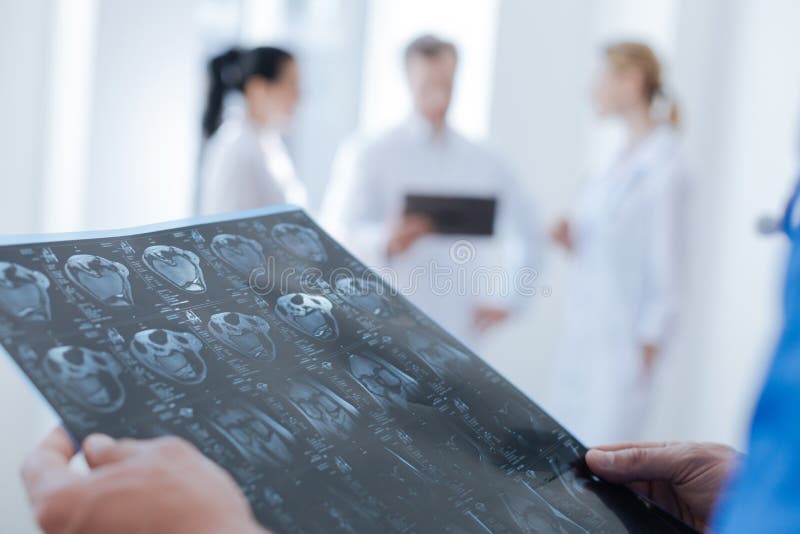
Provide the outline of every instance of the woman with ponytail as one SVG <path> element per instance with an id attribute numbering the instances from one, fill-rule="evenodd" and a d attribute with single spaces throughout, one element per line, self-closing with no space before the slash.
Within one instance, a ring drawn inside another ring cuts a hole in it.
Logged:
<path id="1" fill-rule="evenodd" d="M 562 342 L 555 364 L 554 388 L 549 409 L 587 443 L 608 443 L 639 439 L 647 415 L 654 366 L 668 347 L 676 324 L 683 258 L 685 173 L 676 135 L 677 107 L 665 98 L 660 61 L 646 44 L 624 42 L 608 46 L 604 51 L 603 65 L 592 95 L 598 116 L 620 119 L 626 129 L 627 141 L 609 167 L 586 184 L 571 215 L 559 221 L 552 231 L 552 239 L 570 254 L 575 268 L 567 304 Z"/>
<path id="2" fill-rule="evenodd" d="M 299 97 L 297 64 L 291 54 L 279 48 L 260 47 L 250 50 L 232 49 L 212 59 L 208 67 L 209 80 L 207 101 L 202 123 L 204 136 L 207 141 L 201 177 L 200 211 L 205 214 L 242 210 L 274 204 L 290 203 L 303 206 L 306 202 L 306 191 L 295 175 L 293 165 L 281 135 L 291 123 Z M 244 106 L 242 116 L 223 118 L 225 98 L 232 92 L 241 93 Z"/>

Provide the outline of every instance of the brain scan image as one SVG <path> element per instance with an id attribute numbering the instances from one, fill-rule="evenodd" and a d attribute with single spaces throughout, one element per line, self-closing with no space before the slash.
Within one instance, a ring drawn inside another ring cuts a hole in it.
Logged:
<path id="1" fill-rule="evenodd" d="M 125 308 L 133 306 L 133 302 L 129 280 L 129 270 L 122 264 L 99 256 L 86 254 L 77 254 L 70 257 L 65 263 L 64 270 L 67 277 L 70 281 L 100 303 L 113 308 Z"/>
<path id="2" fill-rule="evenodd" d="M 147 329 L 135 334 L 130 344 L 131 353 L 144 365 L 154 372 L 164 377 L 186 385 L 193 385 L 198 384 L 204 380 L 207 374 L 207 366 L 200 354 L 203 344 L 197 337 L 190 333 L 173 331 L 165 329 Z"/>
<path id="3" fill-rule="evenodd" d="M 107 353 L 78 346 L 60 346 L 49 349 L 42 362 L 45 373 L 55 386 L 73 401 L 84 408 L 98 412 L 107 413 L 117 411 L 125 403 L 125 391 L 119 377 L 123 368 L 112 356 Z"/>
<path id="4" fill-rule="evenodd" d="M 208 330 L 212 335 L 226 346 L 243 355 L 253 359 L 271 361 L 275 359 L 275 346 L 269 335 L 270 327 L 266 320 L 260 317 L 233 312 L 223 312 L 212 315 L 207 325 Z"/>
<path id="5" fill-rule="evenodd" d="M 275 308 L 277 315 L 284 321 L 299 331 L 316 339 L 324 341 L 336 340 L 339 334 L 338 324 L 332 313 L 333 306 L 329 300 L 324 297 L 302 293 L 291 293 L 278 298 Z"/>
<path id="6" fill-rule="evenodd" d="M 266 260 L 263 252 L 263 248 L 259 242 L 236 234 L 220 234 L 213 237 L 210 247 L 213 253 L 221 260 L 230 266 L 240 274 L 248 276 L 255 270 L 266 268 Z"/>
<path id="7" fill-rule="evenodd" d="M 575 472 L 567 462 L 560 461 L 550 455 L 547 459 L 553 473 L 559 473 L 558 480 L 561 486 L 570 497 L 575 505 L 585 508 L 586 511 L 592 513 L 591 508 L 587 506 L 584 500 L 588 492 L 585 486 L 589 483 L 589 479 L 577 477 Z"/>
<path id="8" fill-rule="evenodd" d="M 142 259 L 148 268 L 179 289 L 191 293 L 202 293 L 206 291 L 206 285 L 198 256 L 192 252 L 174 246 L 154 245 L 145 249 Z"/>
<path id="9" fill-rule="evenodd" d="M 487 450 L 474 438 L 449 425 L 443 429 L 449 431 L 449 435 L 446 440 L 439 445 L 437 449 L 442 465 L 446 466 L 452 471 L 464 477 L 471 478 L 475 475 L 481 475 L 494 463 Z"/>
<path id="10" fill-rule="evenodd" d="M 355 418 L 358 412 L 351 404 L 326 387 L 316 382 L 298 382 L 290 383 L 287 391 L 287 395 L 291 403 L 319 433 L 327 437 L 332 437 L 340 439 L 347 439 L 355 426 Z"/>
<path id="11" fill-rule="evenodd" d="M 356 534 L 366 532 L 376 532 L 380 527 L 384 513 L 372 503 L 365 499 L 343 488 L 327 487 L 323 489 L 325 497 L 319 502 L 314 502 L 314 509 L 322 512 L 309 517 L 311 530 L 319 532 L 336 532 Z"/>
<path id="12" fill-rule="evenodd" d="M 442 341 L 435 339 L 420 331 L 416 331 L 407 333 L 407 339 L 409 348 L 437 373 L 441 376 L 468 364 L 470 360 L 468 355 L 456 348 Z"/>
<path id="13" fill-rule="evenodd" d="M 479 416 L 492 423 L 498 436 L 504 436 L 503 440 L 510 445 L 520 450 L 527 451 L 531 462 L 536 461 L 535 451 L 542 452 L 552 446 L 559 438 L 559 434 L 563 433 L 543 412 L 534 410 L 510 398 L 500 398 L 493 404 L 499 407 L 488 411 L 483 409 L 486 407 L 476 403 L 475 408 L 483 415 Z"/>
<path id="14" fill-rule="evenodd" d="M 350 372 L 357 381 L 383 406 L 393 405 L 404 409 L 408 409 L 408 401 L 410 397 L 421 397 L 421 392 L 417 381 L 390 363 L 371 354 L 351 354 L 348 358 Z"/>
<path id="15" fill-rule="evenodd" d="M 568 534 L 589 534 L 589 531 L 570 519 L 552 505 L 538 492 L 527 484 L 520 482 L 520 486 L 526 490 L 523 494 L 500 492 L 500 498 L 506 510 L 514 525 L 522 532 L 550 532 Z"/>
<path id="16" fill-rule="evenodd" d="M 307 227 L 291 223 L 279 223 L 274 226 L 271 231 L 271 236 L 280 244 L 292 254 L 297 257 L 319 263 L 326 261 L 328 256 L 317 232 Z"/>
<path id="17" fill-rule="evenodd" d="M 337 293 L 349 304 L 364 312 L 375 316 L 384 318 L 393 315 L 392 306 L 390 302 L 382 293 L 382 289 L 375 281 L 349 277 L 343 277 L 335 281 L 334 287 Z"/>
<path id="18" fill-rule="evenodd" d="M 241 404 L 230 408 L 224 409 L 214 416 L 210 423 L 213 428 L 228 441 L 245 460 L 251 464 L 261 466 L 265 465 L 275 467 L 288 464 L 292 459 L 291 447 L 295 444 L 295 440 L 291 433 L 278 422 L 261 411 L 249 405 Z"/>
<path id="19" fill-rule="evenodd" d="M 15 263 L 0 261 L 0 310 L 12 318 L 28 322 L 48 322 L 51 318 L 50 300 L 47 291 L 51 282 L 44 274 Z"/>

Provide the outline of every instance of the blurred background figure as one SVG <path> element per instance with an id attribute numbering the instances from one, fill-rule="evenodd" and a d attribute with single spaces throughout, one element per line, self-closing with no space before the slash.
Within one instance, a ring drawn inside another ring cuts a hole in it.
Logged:
<path id="1" fill-rule="evenodd" d="M 251 49 L 233 48 L 213 58 L 208 65 L 209 78 L 207 103 L 203 116 L 203 136 L 208 140 L 203 158 L 200 193 L 200 212 L 210 214 L 256 208 L 276 204 L 293 204 L 306 207 L 307 197 L 305 186 L 296 176 L 293 163 L 282 137 L 292 121 L 299 98 L 299 80 L 297 62 L 289 52 L 276 47 L 259 47 Z M 242 94 L 243 109 L 226 109 L 226 95 L 231 92 Z"/>
<path id="2" fill-rule="evenodd" d="M 450 127 L 447 121 L 459 55 L 454 45 L 433 35 L 422 35 L 408 44 L 404 56 L 407 81 L 413 104 L 412 114 L 402 123 L 368 143 L 359 150 L 352 168 L 341 168 L 332 179 L 322 210 L 322 221 L 343 241 L 374 266 L 388 266 L 396 274 L 400 290 L 408 293 L 409 298 L 456 336 L 475 343 L 482 332 L 506 319 L 511 311 L 510 288 L 504 296 L 499 288 L 472 286 L 476 270 L 510 265 L 504 258 L 513 257 L 518 265 L 538 269 L 541 252 L 534 207 L 503 163 L 486 148 L 469 140 Z M 460 213 L 459 200 L 490 202 L 496 210 L 489 217 L 494 230 L 486 233 L 463 230 L 464 225 L 471 226 L 479 216 L 476 212 Z M 409 203 L 412 195 L 424 197 L 449 213 L 463 228 L 445 232 L 435 221 L 437 207 L 432 213 L 413 212 Z M 456 271 L 464 274 L 468 287 L 456 288 Z M 436 272 L 451 273 L 437 283 Z"/>
<path id="3" fill-rule="evenodd" d="M 550 410 L 587 443 L 608 443 L 640 439 L 650 404 L 654 366 L 673 336 L 685 263 L 686 173 L 675 130 L 678 121 L 676 103 L 666 103 L 661 64 L 649 46 L 635 42 L 622 42 L 605 47 L 603 63 L 592 94 L 597 115 L 623 121 L 626 132 L 625 144 L 604 172 L 588 180 L 569 218 L 560 220 L 552 231 L 552 239 L 569 253 L 574 262 L 573 277 L 565 312 L 562 347 L 555 357 Z"/>

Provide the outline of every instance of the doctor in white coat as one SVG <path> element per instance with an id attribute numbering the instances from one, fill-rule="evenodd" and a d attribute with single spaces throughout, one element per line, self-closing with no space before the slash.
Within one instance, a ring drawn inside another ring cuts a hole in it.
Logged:
<path id="1" fill-rule="evenodd" d="M 289 203 L 305 207 L 307 200 L 306 188 L 296 177 L 294 166 L 282 137 L 285 129 L 290 125 L 299 97 L 298 65 L 292 55 L 282 49 L 271 47 L 260 47 L 249 50 L 232 49 L 214 58 L 209 65 L 209 93 L 203 120 L 204 133 L 208 139 L 204 152 L 201 179 L 199 211 L 203 214 L 211 214 L 249 209 L 275 204 Z M 223 122 L 223 108 L 227 95 L 241 92 L 244 109 L 237 113 L 228 113 Z"/>
<path id="2" fill-rule="evenodd" d="M 323 225 L 372 266 L 382 268 L 402 292 L 453 334 L 469 343 L 477 343 L 482 332 L 505 319 L 533 293 L 533 273 L 539 269 L 540 238 L 533 205 L 503 163 L 486 149 L 461 136 L 446 123 L 458 57 L 454 45 L 432 36 L 423 36 L 413 41 L 406 49 L 407 78 L 413 102 L 413 113 L 405 122 L 369 143 L 341 149 L 321 212 Z M 403 214 L 406 194 L 449 196 L 491 197 L 497 200 L 495 232 L 491 237 L 462 236 L 437 234 L 428 218 Z M 515 278 L 521 272 L 529 274 L 524 292 L 515 291 Z"/>
<path id="3" fill-rule="evenodd" d="M 594 96 L 597 114 L 622 119 L 627 131 L 627 143 L 603 174 L 593 177 L 585 186 L 571 216 L 558 222 L 551 237 L 571 254 L 575 266 L 568 299 L 562 335 L 563 340 L 554 365 L 548 409 L 578 437 L 590 444 L 638 440 L 648 412 L 654 364 L 673 338 L 678 310 L 684 252 L 684 215 L 686 176 L 674 127 L 678 117 L 674 106 L 669 110 L 670 120 L 659 120 L 656 107 L 663 94 L 660 63 L 650 48 L 640 43 L 625 42 L 607 47 L 603 69 L 595 85 Z"/>

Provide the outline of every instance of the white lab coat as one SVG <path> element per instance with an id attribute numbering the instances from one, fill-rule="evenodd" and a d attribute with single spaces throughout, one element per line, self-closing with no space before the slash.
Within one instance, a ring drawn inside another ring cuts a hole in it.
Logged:
<path id="1" fill-rule="evenodd" d="M 457 337 L 469 343 L 477 342 L 471 322 L 475 308 L 481 304 L 514 308 L 520 306 L 524 298 L 514 292 L 514 275 L 523 267 L 539 269 L 540 239 L 534 208 L 528 197 L 501 162 L 486 149 L 468 140 L 448 127 L 437 134 L 426 120 L 416 115 L 372 142 L 341 149 L 321 212 L 322 223 L 367 263 L 378 268 L 410 299 Z M 389 260 L 385 254 L 390 233 L 402 216 L 407 193 L 435 195 L 497 197 L 495 236 L 487 237 L 431 235 L 416 241 L 408 251 Z M 475 273 L 481 266 L 485 275 L 487 267 L 508 277 L 508 289 L 480 287 L 480 276 Z"/>
<path id="2" fill-rule="evenodd" d="M 244 118 L 227 119 L 209 141 L 203 165 L 200 210 L 202 214 L 212 214 L 256 208 L 269 205 L 289 203 L 305 207 L 307 203 L 307 195 L 304 185 L 297 179 L 292 161 L 278 130 L 263 128 Z"/>
<path id="3" fill-rule="evenodd" d="M 548 409 L 583 441 L 591 445 L 640 439 L 650 400 L 652 378 L 643 368 L 642 345 L 655 344 L 661 356 L 666 351 L 676 323 L 684 257 L 684 217 L 686 177 L 675 133 L 668 125 L 658 127 L 629 152 L 621 154 L 607 170 L 588 181 L 575 207 L 570 225 L 575 245 L 573 281 L 568 296 L 560 350 L 557 351 Z"/>

